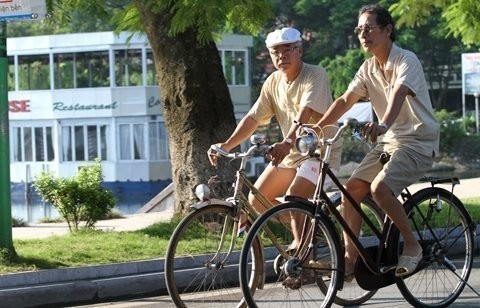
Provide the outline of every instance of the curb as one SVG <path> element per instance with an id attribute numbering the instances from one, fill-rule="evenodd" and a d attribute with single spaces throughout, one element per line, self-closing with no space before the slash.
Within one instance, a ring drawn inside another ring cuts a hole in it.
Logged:
<path id="1" fill-rule="evenodd" d="M 68 268 L 0 275 L 0 292 L 1 306 L 6 308 L 31 307 L 61 307 L 66 304 L 97 303 L 103 301 L 151 294 L 162 295 L 168 295 L 165 285 L 163 270 L 164 260 L 160 259 L 143 261 Z"/>

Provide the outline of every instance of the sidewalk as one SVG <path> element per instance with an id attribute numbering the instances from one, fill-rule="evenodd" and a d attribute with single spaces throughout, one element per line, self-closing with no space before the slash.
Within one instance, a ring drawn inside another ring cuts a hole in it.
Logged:
<path id="1" fill-rule="evenodd" d="M 123 218 L 98 221 L 95 226 L 98 229 L 106 231 L 132 231 L 145 228 L 155 223 L 163 221 L 167 221 L 173 216 L 173 209 L 167 209 L 160 212 L 139 213 L 137 214 L 127 215 Z M 68 225 L 65 221 L 64 223 L 39 223 L 31 224 L 27 227 L 16 227 L 12 228 L 12 235 L 13 239 L 44 238 L 55 235 L 64 235 L 69 233 Z"/>
<path id="2" fill-rule="evenodd" d="M 460 179 L 460 184 L 456 185 L 455 184 L 454 193 L 459 199 L 463 199 L 476 197 L 480 197 L 480 178 L 470 178 L 468 179 Z M 413 185 L 409 187 L 411 193 L 415 192 L 422 188 L 428 187 L 430 183 L 419 183 Z M 439 184 L 435 186 L 437 186 L 445 189 L 449 191 L 451 190 L 451 184 Z"/>

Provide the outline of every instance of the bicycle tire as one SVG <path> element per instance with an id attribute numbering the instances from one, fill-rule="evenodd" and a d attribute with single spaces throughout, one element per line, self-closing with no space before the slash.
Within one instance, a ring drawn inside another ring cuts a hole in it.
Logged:
<path id="1" fill-rule="evenodd" d="M 243 241 L 237 239 L 232 252 L 224 263 L 220 263 L 228 251 L 230 242 L 227 238 L 224 242 L 223 249 L 215 256 L 221 237 L 221 232 L 224 226 L 227 226 L 227 237 L 231 236 L 233 228 L 233 209 L 225 205 L 210 205 L 189 213 L 180 221 L 173 233 L 167 249 L 165 260 L 165 280 L 168 291 L 176 307 L 223 307 L 225 303 L 232 303 L 232 306 L 244 306 L 241 293 L 238 287 L 239 283 L 238 272 L 238 259 Z M 254 257 L 258 255 L 257 259 L 261 259 L 262 249 L 259 241 L 253 241 L 252 249 Z M 261 280 L 252 278 L 252 287 L 257 288 L 256 283 Z M 252 223 L 247 222 L 247 231 Z"/>
<path id="2" fill-rule="evenodd" d="M 313 268 L 310 262 L 299 267 L 297 263 L 303 249 L 292 249 L 288 258 L 283 257 L 277 247 L 271 244 L 269 237 L 264 236 L 266 228 L 274 232 L 276 236 L 276 240 L 280 242 L 282 249 L 286 249 L 293 240 L 292 229 L 286 215 L 293 214 L 303 218 L 306 223 L 301 226 L 307 226 L 304 234 L 312 233 L 311 222 L 314 216 L 314 207 L 310 204 L 295 202 L 287 202 L 271 208 L 262 214 L 253 224 L 245 240 L 240 259 L 240 284 L 245 301 L 249 307 L 289 307 L 293 305 L 321 307 L 330 307 L 334 299 L 341 273 L 338 269 L 343 267 L 343 255 L 338 236 L 334 227 L 330 221 L 322 215 L 316 221 L 318 225 L 316 252 L 317 259 L 309 261 L 317 265 Z M 265 249 L 264 260 L 262 261 L 265 265 L 260 267 L 261 273 L 252 265 L 251 247 L 255 238 L 262 238 Z M 259 289 L 252 289 L 249 284 L 252 275 L 264 277 L 265 281 Z M 318 281 L 328 277 L 328 292 L 323 292 L 319 289 Z M 301 280 L 302 273 L 313 281 Z"/>
<path id="3" fill-rule="evenodd" d="M 474 245 L 473 223 L 461 201 L 447 190 L 437 187 L 430 187 L 421 190 L 414 194 L 411 199 L 406 205 L 406 209 L 412 229 L 422 245 L 423 249 L 423 261 L 419 264 L 419 268 L 413 275 L 406 277 L 395 277 L 396 283 L 404 298 L 414 307 L 447 307 L 456 300 L 464 288 L 469 277 L 473 263 Z M 396 231 L 394 241 L 389 244 L 396 248 L 396 259 L 400 255 L 402 242 L 397 228 Z"/>
<path id="4" fill-rule="evenodd" d="M 337 291 L 334 301 L 337 304 L 341 306 L 357 306 L 367 301 L 376 294 L 377 290 L 365 290 L 359 286 L 355 280 L 349 282 L 345 282 L 342 289 Z M 384 221 L 385 215 L 372 198 L 372 197 L 368 195 L 361 202 L 362 208 L 367 215 L 370 213 L 373 219 L 372 220 L 381 231 Z M 335 206 L 337 207 L 341 205 L 341 199 L 338 198 L 333 201 Z M 323 292 L 327 292 L 327 288 L 326 284 L 319 284 L 320 288 Z M 338 234 L 342 234 L 340 229 Z"/>

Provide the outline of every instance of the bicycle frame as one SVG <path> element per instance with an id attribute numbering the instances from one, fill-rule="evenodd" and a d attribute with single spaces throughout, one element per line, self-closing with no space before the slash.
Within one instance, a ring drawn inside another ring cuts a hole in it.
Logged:
<path id="1" fill-rule="evenodd" d="M 333 143 L 339 138 L 346 127 L 352 126 L 352 121 L 355 125 L 357 122 L 350 119 L 345 121 L 344 125 L 340 127 L 336 134 L 333 138 L 321 140 L 326 147 L 323 160 L 320 153 L 310 148 L 308 155 L 318 158 L 320 166 L 320 176 L 317 183 L 314 195 L 313 206 L 315 206 L 315 216 L 324 214 L 326 209 L 335 218 L 347 235 L 352 241 L 369 270 L 373 273 L 380 273 L 379 263 L 386 248 L 384 245 L 379 245 L 377 256 L 375 261 L 371 256 L 342 216 L 328 197 L 324 189 L 324 184 L 328 175 L 334 184 L 351 204 L 372 231 L 380 243 L 385 243 L 392 225 L 391 221 L 386 217 L 384 223 L 384 227 L 380 231 L 363 211 L 359 203 L 357 203 L 344 187 L 329 167 L 329 159 Z M 309 128 L 304 128 L 310 138 L 315 133 Z M 311 238 L 309 246 L 314 248 L 313 238 Z M 317 232 L 317 227 L 314 223 L 313 235 Z M 299 201 L 299 198 L 290 198 L 285 199 Z"/>
<path id="2" fill-rule="evenodd" d="M 228 259 L 233 250 L 234 245 L 238 237 L 237 232 L 241 218 L 242 211 L 247 214 L 247 219 L 256 220 L 260 214 L 250 202 L 243 191 L 243 187 L 246 186 L 259 202 L 267 209 L 274 206 L 254 185 L 248 178 L 246 175 L 245 167 L 248 159 L 254 151 L 260 151 L 262 144 L 253 145 L 245 154 L 232 153 L 228 153 L 212 145 L 212 149 L 226 157 L 237 158 L 242 157 L 240 168 L 236 172 L 236 178 L 233 196 L 224 201 L 219 199 L 213 199 L 234 208 L 234 214 L 233 218 L 234 222 L 228 252 L 223 259 L 221 263 L 222 264 Z M 224 225 L 217 253 L 211 258 L 211 261 L 215 259 L 224 246 L 228 228 Z M 282 247 L 275 235 L 270 229 L 266 228 L 266 234 L 275 246 Z M 199 208 L 213 203 L 216 201 L 210 200 L 207 202 L 202 202 L 203 206 L 194 205 L 195 208 Z M 281 250 L 284 257 L 289 256 L 283 248 Z M 227 224 L 228 220 L 224 222 Z M 257 138 L 252 138 L 253 140 Z"/>
<path id="3" fill-rule="evenodd" d="M 360 256 L 372 273 L 381 273 L 378 265 L 386 248 L 385 245 L 379 245 L 376 260 L 373 259 L 352 229 L 348 225 L 339 211 L 326 196 L 326 194 L 322 189 L 321 200 L 326 206 L 330 214 L 334 216 L 336 220 L 341 226 L 343 231 L 345 232 L 356 248 Z M 391 228 L 392 222 L 388 217 L 385 217 L 384 225 L 381 231 L 379 230 L 372 221 L 361 208 L 360 204 L 356 202 L 344 187 L 329 167 L 328 162 L 323 161 L 321 168 L 321 183 L 320 187 L 323 187 L 323 183 L 327 175 L 329 176 L 335 185 L 342 193 L 344 197 L 348 199 L 352 206 L 362 218 L 364 223 L 366 223 L 380 243 L 385 243 Z"/>

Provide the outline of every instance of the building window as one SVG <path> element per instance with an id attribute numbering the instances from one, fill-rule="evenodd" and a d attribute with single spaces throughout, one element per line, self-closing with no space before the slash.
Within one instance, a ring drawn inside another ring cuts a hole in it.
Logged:
<path id="1" fill-rule="evenodd" d="M 68 53 L 62 53 L 54 54 L 54 71 L 55 89 L 80 88 L 105 87 L 110 87 L 109 56 L 108 51 L 94 51 L 90 52 Z"/>
<path id="2" fill-rule="evenodd" d="M 115 74 L 116 86 L 139 86 L 143 85 L 142 72 L 142 53 L 141 49 L 127 49 L 125 50 L 115 50 Z"/>
<path id="3" fill-rule="evenodd" d="M 39 90 L 50 89 L 50 78 L 49 59 L 49 55 L 28 55 L 24 56 L 18 56 L 18 70 L 19 86 L 19 90 Z"/>
<path id="4" fill-rule="evenodd" d="M 168 143 L 168 136 L 167 131 L 165 127 L 165 122 L 151 122 L 147 125 L 149 125 L 149 144 L 150 148 L 149 151 L 151 160 L 166 160 L 170 159 Z"/>
<path id="5" fill-rule="evenodd" d="M 52 132 L 52 127 L 12 127 L 12 138 L 11 142 L 13 150 L 13 161 L 18 162 L 38 162 L 53 161 L 54 159 L 53 141 Z"/>
<path id="6" fill-rule="evenodd" d="M 147 73 L 146 71 L 147 77 L 146 75 L 147 82 L 147 86 L 153 86 L 158 85 L 156 70 L 152 51 L 149 49 L 147 49 L 146 54 L 146 59 Z"/>
<path id="7" fill-rule="evenodd" d="M 246 85 L 247 81 L 246 74 L 246 54 L 247 54 L 245 50 L 222 50 L 222 62 L 224 75 L 228 85 Z"/>
<path id="8" fill-rule="evenodd" d="M 76 88 L 108 87 L 110 86 L 109 58 L 108 51 L 97 51 L 93 52 L 84 52 L 75 54 Z"/>
<path id="9" fill-rule="evenodd" d="M 92 161 L 98 158 L 101 160 L 108 160 L 108 145 L 107 141 L 108 125 L 103 125 L 83 125 L 61 126 L 61 133 L 62 161 Z"/>
<path id="10" fill-rule="evenodd" d="M 7 75 L 8 81 L 8 91 L 14 91 L 15 89 L 15 68 L 14 57 L 12 56 L 8 56 L 8 77 Z"/>
<path id="11" fill-rule="evenodd" d="M 119 140 L 120 160 L 145 160 L 147 159 L 153 161 L 169 159 L 168 138 L 165 127 L 165 123 L 154 121 L 155 122 L 143 123 L 119 124 Z"/>
<path id="12" fill-rule="evenodd" d="M 120 148 L 120 160 L 146 160 L 146 148 L 145 137 L 144 124 L 135 124 L 119 124 Z"/>
<path id="13" fill-rule="evenodd" d="M 55 89 L 61 89 L 76 88 L 76 74 L 75 57 L 75 53 L 63 53 L 61 54 L 54 54 L 54 78 L 55 80 L 54 85 Z"/>

